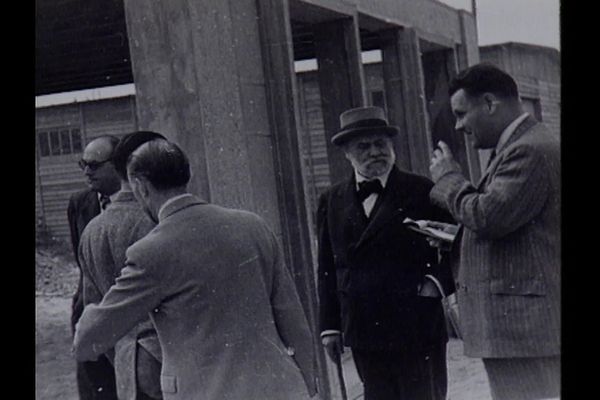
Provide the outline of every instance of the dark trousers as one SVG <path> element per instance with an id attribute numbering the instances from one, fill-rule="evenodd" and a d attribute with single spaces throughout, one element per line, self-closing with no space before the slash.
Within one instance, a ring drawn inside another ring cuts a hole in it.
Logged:
<path id="1" fill-rule="evenodd" d="M 115 373 L 112 365 L 108 359 L 104 356 L 100 356 L 97 361 L 77 362 L 76 369 L 76 374 L 79 396 L 80 400 L 117 400 Z M 73 298 L 71 321 L 71 327 L 73 334 L 75 330 L 75 325 L 79 319 L 83 311 L 83 305 L 81 293 L 81 281 L 78 289 Z"/>
<path id="2" fill-rule="evenodd" d="M 359 376 L 364 383 L 364 400 L 445 400 L 447 391 L 446 343 L 442 343 L 423 351 L 368 351 L 356 349 L 351 349 Z"/>
<path id="3" fill-rule="evenodd" d="M 489 379 L 491 395 L 494 400 L 534 400 L 560 397 L 560 355 L 551 357 L 517 358 L 484 358 L 483 363 Z"/>

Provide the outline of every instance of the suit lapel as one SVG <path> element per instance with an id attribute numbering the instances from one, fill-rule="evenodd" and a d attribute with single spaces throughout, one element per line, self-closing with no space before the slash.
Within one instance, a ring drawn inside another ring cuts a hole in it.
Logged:
<path id="1" fill-rule="evenodd" d="M 350 178 L 345 186 L 341 194 L 339 203 L 341 206 L 344 225 L 346 231 L 344 237 L 353 239 L 350 240 L 357 240 L 362 234 L 367 227 L 368 221 L 363 208 L 358 199 L 356 192 L 356 184 L 354 178 Z"/>
<path id="2" fill-rule="evenodd" d="M 80 210 L 80 220 L 78 226 L 79 235 L 80 237 L 86 225 L 96 216 L 100 214 L 100 206 L 97 192 L 90 190 L 83 199 Z"/>
<path id="3" fill-rule="evenodd" d="M 533 117 L 529 116 L 520 124 L 519 124 L 507 142 L 501 147 L 497 153 L 495 158 L 490 164 L 476 186 L 479 190 L 483 185 L 493 170 L 494 171 L 502 158 L 500 156 L 503 150 L 507 148 L 511 144 L 517 140 L 533 127 L 537 122 Z"/>
<path id="4" fill-rule="evenodd" d="M 405 196 L 401 192 L 403 188 L 400 181 L 400 172 L 394 167 L 389 176 L 387 184 L 383 192 L 379 197 L 373 209 L 372 216 L 357 245 L 358 247 L 374 235 L 385 226 L 396 219 L 396 216 L 404 212 L 402 209 L 397 207 L 397 199 L 401 199 Z"/>

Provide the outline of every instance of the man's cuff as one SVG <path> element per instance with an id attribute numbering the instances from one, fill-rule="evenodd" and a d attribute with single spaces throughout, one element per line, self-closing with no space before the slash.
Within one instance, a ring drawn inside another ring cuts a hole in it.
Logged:
<path id="1" fill-rule="evenodd" d="M 326 336 L 333 335 L 340 335 L 341 333 L 341 331 L 337 330 L 326 330 L 322 332 L 321 331 L 320 337 L 322 338 Z"/>

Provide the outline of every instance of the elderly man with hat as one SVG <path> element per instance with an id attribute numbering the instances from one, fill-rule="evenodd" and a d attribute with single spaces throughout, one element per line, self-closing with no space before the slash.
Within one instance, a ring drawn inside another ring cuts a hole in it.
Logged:
<path id="1" fill-rule="evenodd" d="M 317 218 L 319 242 L 319 258 L 318 275 L 321 339 L 330 357 L 337 361 L 344 346 L 350 346 L 358 373 L 364 385 L 365 400 L 445 400 L 447 389 L 446 349 L 447 337 L 445 321 L 436 280 L 448 295 L 454 291 L 451 273 L 445 261 L 439 262 L 437 250 L 431 248 L 424 237 L 412 231 L 403 223 L 404 219 L 450 221 L 448 214 L 430 203 L 429 193 L 433 185 L 430 179 L 401 170 L 396 166 L 392 139 L 399 129 L 388 125 L 383 109 L 376 107 L 363 107 L 348 110 L 340 115 L 341 131 L 332 137 L 332 143 L 343 150 L 354 171 L 347 179 L 329 188 L 320 198 Z"/>

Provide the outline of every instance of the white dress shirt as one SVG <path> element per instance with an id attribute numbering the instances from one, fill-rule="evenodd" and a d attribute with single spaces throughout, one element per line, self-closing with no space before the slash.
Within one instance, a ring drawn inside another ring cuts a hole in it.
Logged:
<path id="1" fill-rule="evenodd" d="M 372 178 L 367 178 L 361 175 L 356 171 L 355 172 L 356 188 L 357 192 L 359 188 L 359 183 L 365 181 L 374 179 L 378 179 L 381 183 L 383 188 L 386 186 L 389 175 L 391 171 L 391 167 L 384 175 L 378 177 Z M 366 216 L 369 217 L 378 198 L 380 194 L 376 193 L 373 193 L 367 197 L 362 203 Z"/>

